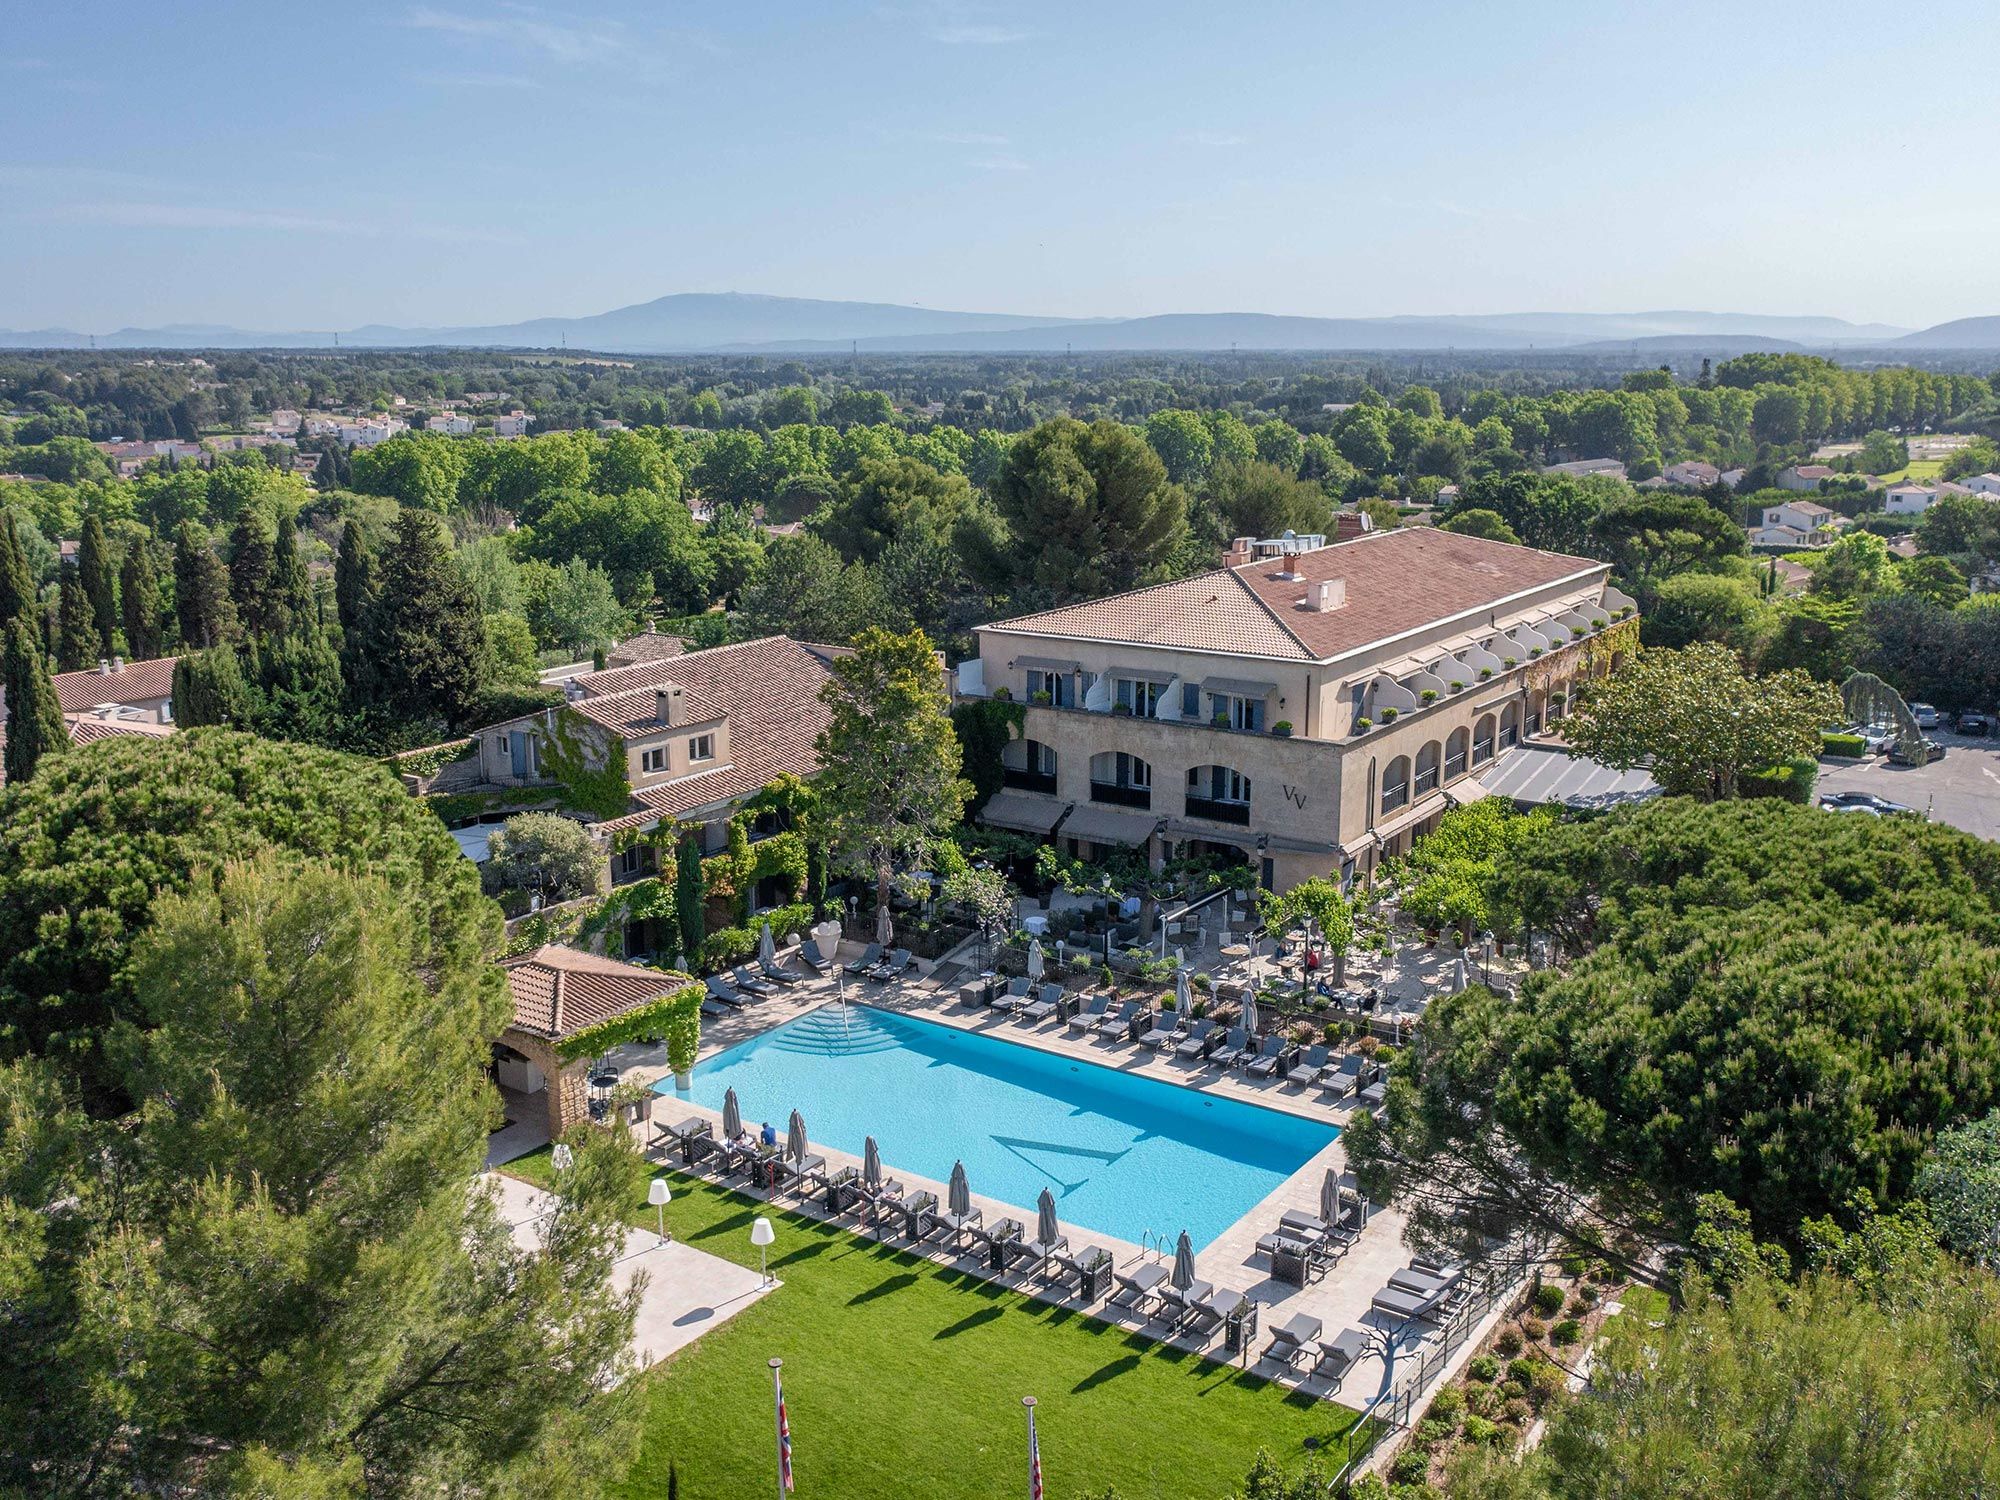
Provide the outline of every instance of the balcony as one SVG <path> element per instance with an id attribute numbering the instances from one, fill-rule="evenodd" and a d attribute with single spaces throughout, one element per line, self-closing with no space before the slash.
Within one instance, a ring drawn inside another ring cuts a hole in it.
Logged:
<path id="1" fill-rule="evenodd" d="M 1056 774 L 1002 766 L 1002 779 L 1004 787 L 1053 795 L 1057 789 L 1057 779 Z"/>
<path id="2" fill-rule="evenodd" d="M 1147 810 L 1151 809 L 1151 797 L 1150 788 L 1094 781 L 1090 782 L 1090 801 Z"/>
<path id="3" fill-rule="evenodd" d="M 1248 803 L 1222 800 L 1191 795 L 1186 796 L 1185 814 L 1189 817 L 1246 827 L 1250 820 Z"/>

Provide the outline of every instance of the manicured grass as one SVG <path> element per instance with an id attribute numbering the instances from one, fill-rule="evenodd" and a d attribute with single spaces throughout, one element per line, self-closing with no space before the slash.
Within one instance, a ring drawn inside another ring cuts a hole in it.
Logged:
<path id="1" fill-rule="evenodd" d="M 770 1268 L 784 1285 L 645 1376 L 647 1411 L 642 1456 L 617 1494 L 664 1496 L 670 1461 L 686 1500 L 738 1500 L 775 1490 L 775 1458 L 769 1358 L 782 1357 L 799 1495 L 973 1500 L 1026 1493 L 1024 1395 L 1035 1395 L 1047 1492 L 1065 1498 L 1114 1484 L 1123 1500 L 1209 1500 L 1237 1489 L 1260 1446 L 1296 1470 L 1311 1438 L 1337 1452 L 1356 1413 L 1063 1309 L 1055 1308 L 702 1181 L 675 1175 L 668 1227 L 687 1243 L 754 1268 L 758 1261 L 747 1235 L 756 1215 L 771 1217 L 777 1232 Z M 547 1156 L 539 1153 L 506 1169 L 546 1185 Z M 653 1211 L 637 1204 L 632 1222 L 651 1226 Z"/>
<path id="2" fill-rule="evenodd" d="M 1935 481 L 1942 471 L 1944 460 L 1912 460 L 1904 469 L 1876 477 L 1890 484 L 1909 482 L 1929 483 Z"/>

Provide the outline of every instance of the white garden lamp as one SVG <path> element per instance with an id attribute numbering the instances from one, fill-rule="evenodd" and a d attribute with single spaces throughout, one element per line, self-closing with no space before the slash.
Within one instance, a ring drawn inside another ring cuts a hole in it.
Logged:
<path id="1" fill-rule="evenodd" d="M 573 1149 L 565 1143 L 557 1143 L 551 1152 L 551 1164 L 554 1171 L 560 1173 L 569 1170 L 573 1164 Z"/>
<path id="2" fill-rule="evenodd" d="M 760 1249 L 760 1270 L 764 1285 L 769 1285 L 770 1281 L 768 1273 L 768 1247 L 775 1241 L 775 1234 L 769 1218 L 759 1217 L 754 1220 L 750 1235 L 751 1243 Z"/>
<path id="3" fill-rule="evenodd" d="M 664 1241 L 668 1238 L 664 1225 L 664 1209 L 671 1201 L 671 1194 L 668 1182 L 663 1178 L 653 1178 L 649 1184 L 648 1203 L 656 1208 L 659 1222 L 659 1236 Z"/>

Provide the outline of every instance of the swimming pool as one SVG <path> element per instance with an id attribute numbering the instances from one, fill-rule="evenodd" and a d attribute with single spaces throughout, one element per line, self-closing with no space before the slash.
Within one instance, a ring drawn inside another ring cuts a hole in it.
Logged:
<path id="1" fill-rule="evenodd" d="M 1216 1237 L 1338 1136 L 1336 1127 L 954 1028 L 861 1006 L 828 1005 L 698 1063 L 689 1095 L 694 1103 L 720 1111 L 725 1090 L 735 1087 L 747 1127 L 770 1121 L 782 1134 L 791 1109 L 801 1111 L 811 1140 L 860 1156 L 866 1134 L 874 1133 L 886 1166 L 943 1181 L 962 1158 L 973 1191 L 1031 1212 L 1044 1185 L 1052 1189 L 1064 1224 L 1137 1242 L 1145 1231 L 1172 1237 L 1185 1229 L 1198 1249 Z M 671 1078 L 656 1087 L 675 1098 Z"/>

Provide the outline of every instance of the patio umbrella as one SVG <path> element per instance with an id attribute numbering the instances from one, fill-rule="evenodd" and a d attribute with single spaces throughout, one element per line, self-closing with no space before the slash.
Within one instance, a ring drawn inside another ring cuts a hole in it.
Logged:
<path id="1" fill-rule="evenodd" d="M 862 1174 L 864 1183 L 870 1188 L 879 1188 L 882 1184 L 882 1165 L 878 1146 L 874 1137 L 870 1135 L 865 1138 Z"/>
<path id="2" fill-rule="evenodd" d="M 1184 966 L 1177 969 L 1175 973 L 1175 1007 L 1177 1012 L 1185 1018 L 1191 1006 L 1191 990 L 1188 970 Z"/>
<path id="3" fill-rule="evenodd" d="M 1453 961 L 1448 982 L 1448 993 L 1456 994 L 1464 992 L 1467 986 L 1467 964 L 1462 956 Z"/>
<path id="4" fill-rule="evenodd" d="M 1338 1218 L 1341 1190 L 1338 1175 L 1333 1168 L 1328 1168 L 1324 1175 L 1320 1196 L 1320 1216 L 1323 1221 L 1333 1224 Z"/>
<path id="5" fill-rule="evenodd" d="M 948 1185 L 948 1214 L 961 1218 L 969 1214 L 971 1209 L 969 1186 L 962 1161 L 955 1161 Z"/>
<path id="6" fill-rule="evenodd" d="M 875 940 L 885 949 L 889 947 L 893 939 L 893 932 L 889 905 L 885 900 L 877 907 Z"/>
<path id="7" fill-rule="evenodd" d="M 733 1140 L 743 1132 L 739 1101 L 733 1086 L 726 1090 L 722 1110 L 722 1125 L 723 1135 L 726 1140 Z"/>
<path id="8" fill-rule="evenodd" d="M 769 921 L 767 919 L 762 925 L 759 947 L 760 962 L 765 965 L 775 965 L 775 945 Z"/>
<path id="9" fill-rule="evenodd" d="M 1246 987 L 1243 993 L 1241 1023 L 1249 1035 L 1254 1039 L 1258 1032 L 1259 1019 L 1254 990 Z"/>
<path id="10" fill-rule="evenodd" d="M 799 1111 L 794 1108 L 789 1118 L 785 1151 L 787 1158 L 795 1162 L 803 1162 L 808 1153 L 809 1145 L 805 1124 Z"/>
<path id="11" fill-rule="evenodd" d="M 1037 1241 L 1044 1245 L 1052 1245 L 1060 1236 L 1061 1232 L 1054 1197 L 1049 1188 L 1043 1187 L 1038 1200 Z"/>
<path id="12" fill-rule="evenodd" d="M 1043 951 L 1039 938 L 1031 939 L 1026 960 L 1026 974 L 1031 984 L 1040 984 L 1045 970 L 1045 963 Z"/>
<path id="13" fill-rule="evenodd" d="M 1173 1268 L 1170 1278 L 1171 1284 L 1177 1288 L 1184 1290 L 1193 1285 L 1196 1280 L 1194 1254 L 1188 1234 L 1184 1229 L 1178 1239 Z"/>

